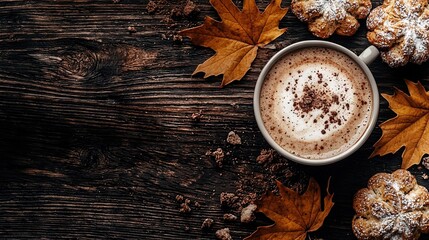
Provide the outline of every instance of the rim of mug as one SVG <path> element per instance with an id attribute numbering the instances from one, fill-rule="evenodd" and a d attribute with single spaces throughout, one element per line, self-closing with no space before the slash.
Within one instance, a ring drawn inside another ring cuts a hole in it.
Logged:
<path id="1" fill-rule="evenodd" d="M 260 73 L 256 83 L 253 100 L 254 114 L 259 128 L 266 141 L 279 153 L 286 158 L 298 163 L 315 166 L 326 165 L 345 159 L 356 151 L 364 144 L 371 134 L 376 124 L 379 111 L 379 94 L 377 85 L 374 77 L 368 66 L 357 55 L 347 48 L 332 42 L 320 40 L 305 40 L 289 45 L 278 52 L 269 60 Z M 261 116 L 260 105 L 260 95 L 263 83 L 267 74 L 275 64 L 284 56 L 299 49 L 308 48 L 310 47 L 326 47 L 344 53 L 358 64 L 364 72 L 367 77 L 371 87 L 373 97 L 372 98 L 372 110 L 369 123 L 361 137 L 348 149 L 337 155 L 328 158 L 318 159 L 311 159 L 298 156 L 287 151 L 277 144 L 266 129 Z"/>

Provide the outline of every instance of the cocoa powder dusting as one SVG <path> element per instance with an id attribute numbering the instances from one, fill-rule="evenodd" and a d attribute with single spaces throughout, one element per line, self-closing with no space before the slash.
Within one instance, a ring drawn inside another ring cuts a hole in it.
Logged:
<path id="1" fill-rule="evenodd" d="M 316 89 L 316 87 L 311 87 L 306 85 L 303 90 L 303 95 L 301 96 L 295 95 L 294 106 L 295 111 L 302 113 L 308 113 L 313 110 L 318 109 L 322 109 L 325 114 L 329 112 L 329 109 L 332 104 L 337 104 L 338 100 L 338 97 L 331 97 L 330 94 L 323 90 Z"/>

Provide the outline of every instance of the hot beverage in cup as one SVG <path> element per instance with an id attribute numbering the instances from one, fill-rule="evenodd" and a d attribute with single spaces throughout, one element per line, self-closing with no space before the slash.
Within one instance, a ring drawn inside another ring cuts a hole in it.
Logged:
<path id="1" fill-rule="evenodd" d="M 318 46 L 312 46 L 293 50 L 278 58 L 266 71 L 258 92 L 259 99 L 258 103 L 259 109 L 254 111 L 259 114 L 265 132 L 273 143 L 283 151 L 296 158 L 315 161 L 332 159 L 349 151 L 358 143 L 367 132 L 372 130 L 374 123 L 374 112 L 379 110 L 374 108 L 374 94 L 378 103 L 378 93 L 374 92 L 374 84 L 368 79 L 368 74 L 356 60 L 343 52 L 330 47 Z"/>

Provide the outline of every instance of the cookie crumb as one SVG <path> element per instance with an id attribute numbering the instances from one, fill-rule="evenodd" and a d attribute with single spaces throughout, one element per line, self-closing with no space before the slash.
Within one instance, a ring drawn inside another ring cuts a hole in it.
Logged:
<path id="1" fill-rule="evenodd" d="M 184 201 L 184 197 L 181 195 L 176 195 L 175 200 L 176 198 L 176 201 L 180 203 Z"/>
<path id="2" fill-rule="evenodd" d="M 237 134 L 233 131 L 231 131 L 228 133 L 227 142 L 233 145 L 237 145 L 241 144 L 241 139 L 238 134 Z"/>
<path id="3" fill-rule="evenodd" d="M 429 169 L 429 156 L 425 157 L 422 159 L 422 164 L 428 171 Z"/>
<path id="4" fill-rule="evenodd" d="M 223 217 L 224 221 L 228 221 L 232 222 L 237 220 L 237 216 L 236 216 L 233 214 L 227 213 L 223 215 Z"/>
<path id="5" fill-rule="evenodd" d="M 256 159 L 257 163 L 260 164 L 269 163 L 273 160 L 274 150 L 272 149 L 262 149 L 259 156 Z"/>
<path id="6" fill-rule="evenodd" d="M 183 15 L 183 11 L 177 6 L 173 8 L 170 13 L 170 18 L 173 19 L 177 20 L 180 19 Z"/>
<path id="7" fill-rule="evenodd" d="M 212 226 L 214 222 L 213 219 L 209 218 L 206 218 L 203 222 L 201 226 L 201 229 L 204 230 L 211 229 Z"/>
<path id="8" fill-rule="evenodd" d="M 127 29 L 129 33 L 136 33 L 137 31 L 137 29 L 133 26 L 129 26 Z"/>
<path id="9" fill-rule="evenodd" d="M 195 3 L 190 0 L 188 0 L 185 6 L 184 5 L 183 14 L 187 17 L 191 17 L 189 16 L 197 15 L 200 11 Z"/>
<path id="10" fill-rule="evenodd" d="M 210 154 L 215 157 L 216 164 L 217 164 L 219 168 L 222 168 L 223 164 L 224 157 L 225 155 L 222 149 L 223 148 L 216 148 L 218 149 Z"/>
<path id="11" fill-rule="evenodd" d="M 232 237 L 231 237 L 229 228 L 222 228 L 224 229 L 217 230 L 215 234 L 216 238 L 220 240 L 232 240 Z"/>
<path id="12" fill-rule="evenodd" d="M 197 201 L 195 201 L 194 205 L 196 208 L 200 208 L 201 206 L 201 204 Z"/>
<path id="13" fill-rule="evenodd" d="M 258 207 L 254 204 L 251 204 L 246 207 L 242 209 L 241 213 L 241 217 L 240 219 L 242 223 L 248 223 L 252 222 L 255 219 L 254 212 L 257 208 Z"/>
<path id="14" fill-rule="evenodd" d="M 178 34 L 174 34 L 173 37 L 173 41 L 176 42 L 182 42 L 183 41 L 183 37 L 182 36 Z"/>
<path id="15" fill-rule="evenodd" d="M 191 117 L 191 119 L 197 122 L 200 121 L 203 115 L 202 116 L 202 112 L 201 110 L 197 113 L 193 113 Z M 183 40 L 182 38 L 181 40 Z"/>
<path id="16" fill-rule="evenodd" d="M 184 213 L 190 213 L 192 210 L 189 206 L 191 202 L 189 199 L 185 199 L 184 203 L 183 203 L 180 205 L 181 207 L 179 211 L 179 212 Z"/>
<path id="17" fill-rule="evenodd" d="M 423 173 L 422 176 L 423 179 L 425 180 L 429 179 L 429 176 L 427 174 Z"/>
<path id="18" fill-rule="evenodd" d="M 146 7 L 147 12 L 150 14 L 156 13 L 154 12 L 156 11 L 158 7 L 156 3 L 155 2 L 151 0 L 151 2 L 150 0 Z"/>
<path id="19" fill-rule="evenodd" d="M 238 197 L 233 193 L 222 192 L 220 195 L 220 201 L 221 205 L 225 207 L 234 208 L 236 206 L 238 199 Z"/>

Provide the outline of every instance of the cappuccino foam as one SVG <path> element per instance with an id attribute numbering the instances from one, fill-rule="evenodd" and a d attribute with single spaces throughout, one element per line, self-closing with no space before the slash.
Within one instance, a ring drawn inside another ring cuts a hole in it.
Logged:
<path id="1" fill-rule="evenodd" d="M 345 54 L 329 48 L 314 47 L 298 50 L 288 54 L 276 63 L 267 74 L 261 90 L 260 101 L 261 114 L 265 127 L 275 142 L 288 152 L 298 156 L 310 159 L 324 159 L 338 155 L 347 150 L 358 141 L 367 129 L 372 111 L 372 90 L 367 76 L 357 63 Z"/>

